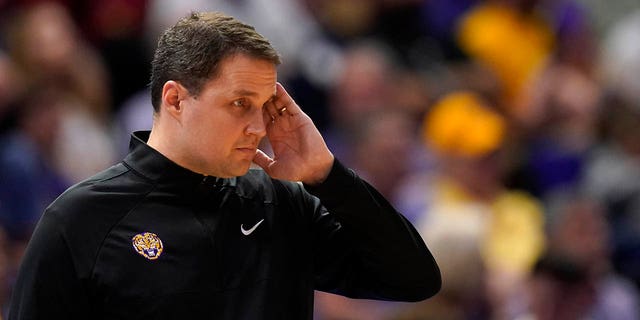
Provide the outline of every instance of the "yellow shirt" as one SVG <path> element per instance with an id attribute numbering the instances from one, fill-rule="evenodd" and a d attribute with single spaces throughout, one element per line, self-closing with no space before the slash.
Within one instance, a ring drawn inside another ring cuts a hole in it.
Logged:
<path id="1" fill-rule="evenodd" d="M 516 102 L 523 89 L 542 68 L 551 52 L 554 42 L 554 35 L 548 24 L 534 15 L 520 15 L 514 9 L 507 6 L 488 2 L 475 7 L 462 17 L 458 24 L 457 39 L 459 45 L 469 56 L 486 65 L 494 72 L 500 81 L 505 91 L 505 97 L 508 102 Z"/>
<path id="2" fill-rule="evenodd" d="M 489 270 L 506 270 L 520 274 L 525 274 L 529 271 L 544 248 L 545 242 L 543 209 L 539 202 L 531 196 L 523 192 L 505 190 L 490 203 L 483 203 L 472 199 L 453 183 L 449 181 L 442 180 L 437 183 L 424 219 L 417 224 L 419 229 L 427 243 L 439 241 L 444 238 L 449 239 L 476 241 L 484 263 Z M 448 254 L 445 252 L 433 252 L 437 259 L 439 254 Z"/>

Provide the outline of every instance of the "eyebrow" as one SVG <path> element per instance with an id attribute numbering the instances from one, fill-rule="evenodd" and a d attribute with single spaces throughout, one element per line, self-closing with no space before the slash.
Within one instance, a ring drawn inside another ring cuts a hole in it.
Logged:
<path id="1" fill-rule="evenodd" d="M 247 96 L 254 97 L 258 96 L 258 92 L 257 94 L 256 92 L 244 89 L 239 89 L 232 91 L 233 96 L 234 95 L 241 96 Z M 269 99 L 270 100 L 276 97 L 276 93 L 274 91 L 273 95 L 270 96 Z"/>
<path id="2" fill-rule="evenodd" d="M 244 89 L 237 89 L 239 90 L 235 90 L 232 92 L 234 95 L 245 96 L 256 96 L 258 95 L 256 92 Z"/>

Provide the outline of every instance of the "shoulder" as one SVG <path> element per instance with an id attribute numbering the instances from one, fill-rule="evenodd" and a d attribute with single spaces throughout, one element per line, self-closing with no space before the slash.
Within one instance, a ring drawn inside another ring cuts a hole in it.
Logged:
<path id="1" fill-rule="evenodd" d="M 93 265 L 94 258 L 103 243 L 103 239 L 109 234 L 110 230 L 152 190 L 154 185 L 131 171 L 125 165 L 118 164 L 89 178 L 69 188 L 52 203 L 46 209 L 34 233 L 34 237 L 40 239 L 57 239 L 61 241 L 74 259 L 75 268 L 80 275 L 87 276 Z"/>
<path id="2" fill-rule="evenodd" d="M 123 164 L 119 163 L 69 188 L 47 207 L 44 214 L 57 221 L 63 229 L 78 230 L 108 228 L 115 223 L 129 210 L 152 190 L 154 185 L 130 170 Z"/>

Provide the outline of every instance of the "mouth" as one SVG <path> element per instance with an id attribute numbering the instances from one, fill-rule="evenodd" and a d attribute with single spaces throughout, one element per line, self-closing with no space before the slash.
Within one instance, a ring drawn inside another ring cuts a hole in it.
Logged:
<path id="1" fill-rule="evenodd" d="M 255 155 L 257 148 L 255 147 L 240 147 L 235 149 L 237 151 L 244 155 L 251 156 L 252 159 Z"/>

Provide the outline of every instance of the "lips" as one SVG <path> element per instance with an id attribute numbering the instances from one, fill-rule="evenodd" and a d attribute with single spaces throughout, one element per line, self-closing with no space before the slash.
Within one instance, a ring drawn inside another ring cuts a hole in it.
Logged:
<path id="1" fill-rule="evenodd" d="M 248 145 L 241 145 L 236 147 L 236 149 L 243 149 L 251 150 L 255 151 L 258 147 L 257 144 L 250 144 Z"/>
<path id="2" fill-rule="evenodd" d="M 248 147 L 240 147 L 236 148 L 236 150 L 243 154 L 245 154 L 252 157 L 255 155 L 257 147 L 250 146 Z"/>
<path id="3" fill-rule="evenodd" d="M 254 141 L 253 139 L 248 139 L 248 140 L 240 142 L 236 145 L 235 150 L 237 151 L 244 156 L 251 160 L 255 157 L 256 151 L 258 148 L 258 141 Z"/>

